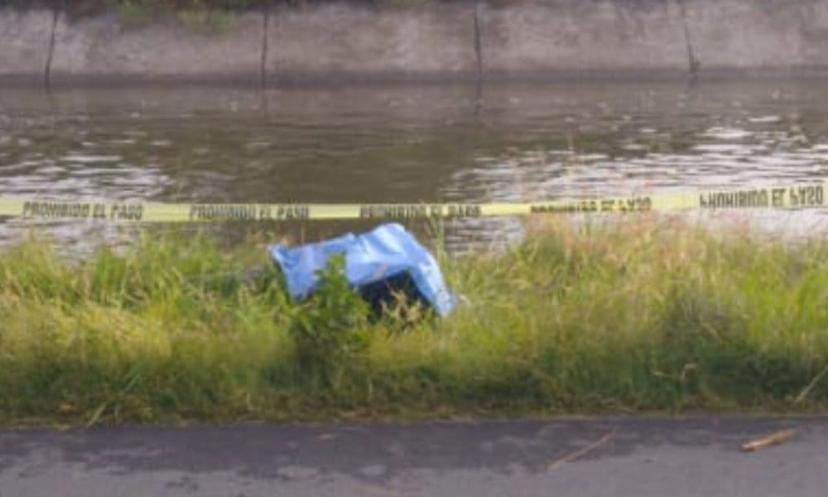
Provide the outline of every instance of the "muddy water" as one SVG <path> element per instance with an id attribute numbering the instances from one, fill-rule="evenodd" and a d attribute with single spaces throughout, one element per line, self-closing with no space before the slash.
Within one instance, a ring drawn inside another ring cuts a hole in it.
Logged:
<path id="1" fill-rule="evenodd" d="M 33 89 L 0 89 L 0 194 L 61 199 L 84 199 L 232 202 L 404 202 L 522 200 L 785 183 L 824 177 L 828 172 L 828 86 L 823 81 L 708 82 L 694 87 L 673 83 L 502 84 L 483 87 L 446 85 L 272 90 L 264 92 L 222 88 L 66 89 L 49 94 Z M 509 220 L 460 221 L 449 227 L 449 241 L 460 249 L 474 240 L 494 245 L 521 237 L 520 222 Z M 90 223 L 49 224 L 46 228 L 62 240 L 118 235 L 120 228 Z M 780 226 L 805 225 L 824 216 L 813 213 L 763 215 L 763 222 Z M 31 225 L 8 220 L 0 226 L 0 240 L 8 244 Z M 327 223 L 323 232 L 336 232 L 362 225 Z M 312 227 L 282 226 L 288 232 L 316 233 Z"/>

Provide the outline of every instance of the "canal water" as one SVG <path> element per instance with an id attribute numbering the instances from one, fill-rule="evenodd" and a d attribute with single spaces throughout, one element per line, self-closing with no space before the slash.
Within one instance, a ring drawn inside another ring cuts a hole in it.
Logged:
<path id="1" fill-rule="evenodd" d="M 710 188 L 735 188 L 821 179 L 828 175 L 828 85 L 823 81 L 768 80 L 707 82 L 691 86 L 680 83 L 608 83 L 441 85 L 295 88 L 262 91 L 221 87 L 156 87 L 60 89 L 47 93 L 40 89 L 0 88 L 0 195 L 64 199 L 206 202 L 361 202 L 520 201 Z M 500 246 L 521 238 L 521 220 L 462 220 L 449 224 L 446 235 L 451 247 Z M 78 222 L 40 225 L 58 240 L 73 241 L 116 237 L 136 229 Z M 822 212 L 762 214 L 758 218 L 767 227 L 802 226 L 806 232 L 824 219 Z M 323 227 L 288 225 L 274 228 L 309 239 L 367 226 L 350 223 L 325 223 Z M 30 222 L 0 219 L 0 244 L 12 242 L 33 226 Z M 180 225 L 152 229 L 185 230 L 194 228 Z"/>

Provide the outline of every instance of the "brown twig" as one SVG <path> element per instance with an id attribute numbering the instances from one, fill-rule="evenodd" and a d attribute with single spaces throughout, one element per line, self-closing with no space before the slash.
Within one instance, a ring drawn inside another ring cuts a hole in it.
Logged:
<path id="1" fill-rule="evenodd" d="M 815 377 L 812 380 L 800 393 L 795 399 L 795 403 L 800 403 L 804 401 L 807 397 L 810 392 L 828 372 L 828 366 Z"/>
<path id="2" fill-rule="evenodd" d="M 589 445 L 571 453 L 563 457 L 552 462 L 547 465 L 547 471 L 551 471 L 557 469 L 564 464 L 575 460 L 583 456 L 605 444 L 615 436 L 615 430 L 614 430 L 607 433 L 602 437 Z"/>
<path id="3" fill-rule="evenodd" d="M 784 443 L 792 438 L 796 435 L 797 431 L 793 429 L 786 429 L 752 440 L 742 445 L 741 449 L 746 452 L 752 452 L 772 446 Z"/>

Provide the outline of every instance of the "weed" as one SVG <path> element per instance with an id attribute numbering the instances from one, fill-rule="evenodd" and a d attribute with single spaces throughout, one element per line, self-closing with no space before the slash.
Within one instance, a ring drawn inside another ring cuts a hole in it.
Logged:
<path id="1" fill-rule="evenodd" d="M 336 379 L 351 366 L 368 347 L 370 334 L 366 332 L 369 312 L 368 306 L 350 286 L 344 274 L 345 262 L 343 257 L 335 256 L 330 259 L 327 267 L 319 273 L 319 284 L 317 289 L 308 301 L 298 306 L 293 313 L 289 334 L 295 341 L 299 370 L 320 378 L 325 386 L 332 386 Z"/>
<path id="2" fill-rule="evenodd" d="M 447 319 L 423 318 L 406 301 L 389 307 L 379 316 L 344 281 L 342 260 L 335 260 L 321 275 L 321 285 L 312 298 L 298 304 L 288 296 L 280 275 L 260 247 L 227 248 L 206 236 L 189 239 L 145 236 L 123 253 L 104 248 L 84 260 L 67 261 L 55 254 L 43 240 L 31 239 L 0 254 L 0 423 L 96 423 L 316 419 L 358 412 L 365 416 L 431 416 L 438 413 L 524 413 L 664 411 L 677 412 L 689 409 L 787 410 L 808 411 L 828 407 L 828 247 L 816 240 L 804 243 L 760 242 L 734 230 L 728 235 L 646 218 L 589 225 L 530 221 L 526 241 L 504 253 L 438 257 L 449 284 L 464 301 Z"/>

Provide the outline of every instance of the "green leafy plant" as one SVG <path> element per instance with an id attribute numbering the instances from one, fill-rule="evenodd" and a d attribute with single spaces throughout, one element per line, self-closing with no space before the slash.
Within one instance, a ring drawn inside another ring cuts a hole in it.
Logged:
<path id="1" fill-rule="evenodd" d="M 359 295 L 350 287 L 344 273 L 345 262 L 342 256 L 331 257 L 327 267 L 319 273 L 320 282 L 318 288 L 309 300 L 296 308 L 289 332 L 295 341 L 298 364 L 301 372 L 309 374 L 329 385 L 369 346 L 369 336 L 366 329 L 368 324 L 369 308 Z"/>

